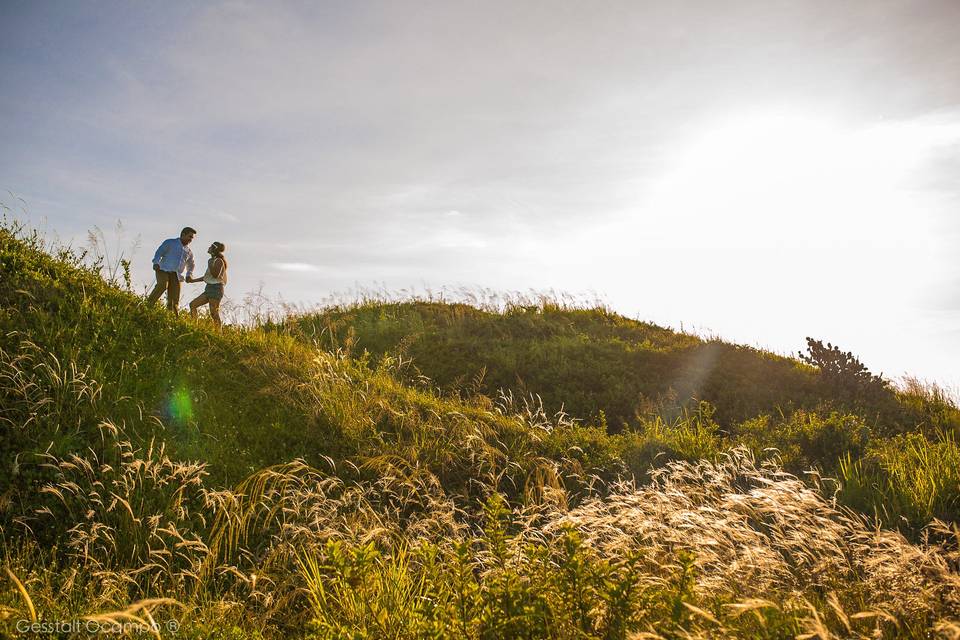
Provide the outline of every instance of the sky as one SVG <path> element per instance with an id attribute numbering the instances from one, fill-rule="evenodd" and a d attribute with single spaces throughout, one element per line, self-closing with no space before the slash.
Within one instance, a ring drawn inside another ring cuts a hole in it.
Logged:
<path id="1" fill-rule="evenodd" d="M 199 257 L 214 239 L 226 243 L 230 266 L 229 299 L 257 290 L 305 305 L 361 291 L 557 291 L 602 301 L 628 317 L 789 354 L 804 349 L 807 335 L 837 344 L 889 379 L 908 374 L 956 389 L 960 382 L 960 80 L 960 3 L 955 0 L 517 1 L 313 2 L 140 2 L 0 0 L 0 201 L 22 218 L 79 247 L 92 227 L 101 227 L 117 249 L 139 238 L 133 275 L 139 291 L 151 282 L 150 259 L 157 245 L 187 224 L 199 230 L 193 248 Z M 112 235 L 118 219 L 126 229 L 125 240 Z"/>

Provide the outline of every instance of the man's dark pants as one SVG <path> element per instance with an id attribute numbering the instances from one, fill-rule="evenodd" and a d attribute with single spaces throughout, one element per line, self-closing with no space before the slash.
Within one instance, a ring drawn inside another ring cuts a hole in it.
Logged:
<path id="1" fill-rule="evenodd" d="M 166 291 L 167 308 L 176 314 L 178 312 L 180 292 L 181 285 L 178 274 L 174 272 L 155 270 L 157 283 L 148 297 L 148 303 L 152 305 L 157 301 L 162 294 Z"/>

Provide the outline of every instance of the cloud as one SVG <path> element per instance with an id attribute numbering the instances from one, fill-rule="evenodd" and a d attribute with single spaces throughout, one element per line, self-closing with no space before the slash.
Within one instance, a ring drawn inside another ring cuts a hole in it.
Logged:
<path id="1" fill-rule="evenodd" d="M 219 211 L 214 214 L 220 219 L 229 222 L 237 223 L 241 220 L 236 216 L 232 214 L 223 211 Z"/>
<path id="2" fill-rule="evenodd" d="M 289 272 L 302 273 L 318 272 L 321 269 L 315 265 L 307 263 L 294 262 L 292 263 L 283 262 L 279 263 L 271 263 L 270 266 L 277 270 Z"/>

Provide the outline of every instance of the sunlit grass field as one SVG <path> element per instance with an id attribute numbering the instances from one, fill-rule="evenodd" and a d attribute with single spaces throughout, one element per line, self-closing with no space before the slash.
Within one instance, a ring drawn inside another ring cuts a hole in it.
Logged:
<path id="1" fill-rule="evenodd" d="M 0 634 L 19 638 L 67 621 L 140 625 L 133 635 L 187 638 L 960 638 L 960 410 L 942 390 L 912 382 L 895 387 L 860 374 L 847 362 L 838 369 L 672 331 L 619 316 L 610 310 L 551 299 L 517 299 L 503 305 L 372 299 L 224 329 L 172 316 L 102 277 L 102 261 L 47 244 L 36 234 L 8 222 L 0 230 L 0 520 L 5 570 L 0 578 Z"/>

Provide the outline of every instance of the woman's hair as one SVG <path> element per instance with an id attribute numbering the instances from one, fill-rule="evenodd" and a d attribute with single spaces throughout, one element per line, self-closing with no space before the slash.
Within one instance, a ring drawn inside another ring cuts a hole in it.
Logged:
<path id="1" fill-rule="evenodd" d="M 223 243 L 215 241 L 212 244 L 213 247 L 218 254 L 222 254 L 225 250 L 225 246 Z"/>

